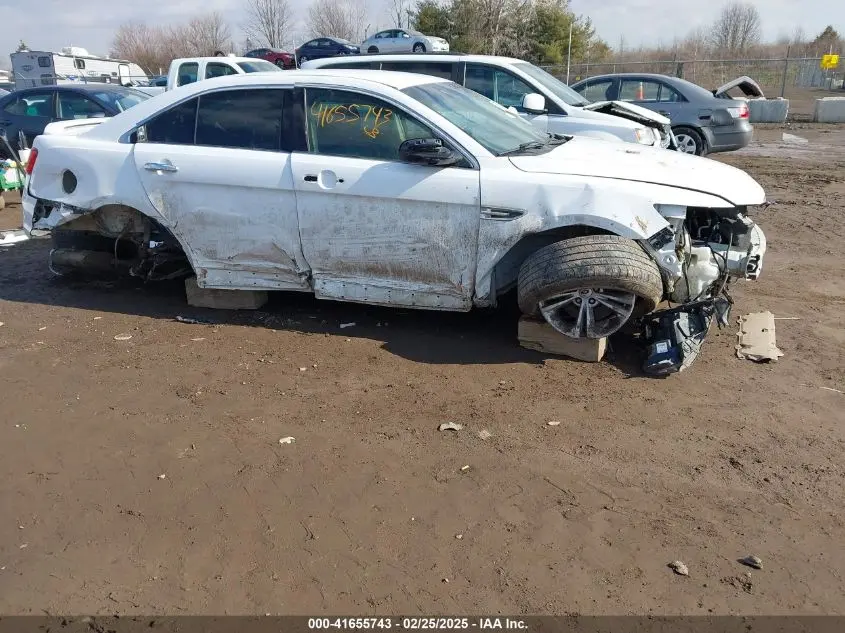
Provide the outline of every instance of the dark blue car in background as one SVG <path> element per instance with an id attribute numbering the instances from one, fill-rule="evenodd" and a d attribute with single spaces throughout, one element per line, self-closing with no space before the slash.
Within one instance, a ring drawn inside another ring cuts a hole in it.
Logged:
<path id="1" fill-rule="evenodd" d="M 48 86 L 18 90 L 0 98 L 0 130 L 4 130 L 10 144 L 17 152 L 19 133 L 22 131 L 30 148 L 35 137 L 43 132 L 47 124 L 55 121 L 107 117 L 114 116 L 150 98 L 150 95 L 134 89 L 112 84 L 96 83 L 92 82 L 87 84 Z M 6 152 L 0 146 L 0 156 L 5 156 Z"/>
<path id="2" fill-rule="evenodd" d="M 360 48 L 359 46 L 341 38 L 320 37 L 308 41 L 295 50 L 297 64 L 305 62 L 309 60 L 331 57 L 341 55 L 356 55 L 360 53 Z"/>

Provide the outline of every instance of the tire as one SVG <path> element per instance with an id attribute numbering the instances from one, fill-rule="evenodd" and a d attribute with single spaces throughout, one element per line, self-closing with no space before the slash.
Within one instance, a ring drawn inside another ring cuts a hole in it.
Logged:
<path id="1" fill-rule="evenodd" d="M 309 59 L 308 57 L 303 55 L 299 57 L 298 63 L 301 67 L 301 64 L 306 62 L 310 60 Z"/>
<path id="2" fill-rule="evenodd" d="M 418 43 L 413 46 L 412 52 L 417 53 L 425 53 L 426 49 L 425 45 L 421 43 Z"/>
<path id="3" fill-rule="evenodd" d="M 379 50 L 378 48 L 374 46 L 370 46 L 367 51 L 368 54 L 376 54 L 380 51 Z"/>
<path id="4" fill-rule="evenodd" d="M 689 127 L 677 127 L 673 129 L 673 134 L 675 135 L 678 147 L 678 151 L 685 153 L 701 156 L 707 153 L 706 143 L 701 133 L 694 129 Z"/>
<path id="5" fill-rule="evenodd" d="M 556 330 L 570 337 L 594 339 L 605 337 L 619 331 L 631 317 L 652 312 L 663 297 L 663 282 L 656 264 L 637 243 L 631 240 L 613 235 L 594 235 L 563 240 L 540 249 L 528 257 L 521 265 L 518 280 L 518 302 L 522 313 L 532 316 L 541 315 Z"/>
<path id="6" fill-rule="evenodd" d="M 285 69 L 286 67 L 284 61 L 281 59 L 279 59 L 274 62 L 274 63 L 276 66 L 282 69 Z"/>

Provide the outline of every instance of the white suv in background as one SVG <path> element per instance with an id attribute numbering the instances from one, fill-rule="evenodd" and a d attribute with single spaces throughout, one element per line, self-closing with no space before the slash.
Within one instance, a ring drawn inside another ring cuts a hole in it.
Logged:
<path id="1" fill-rule="evenodd" d="M 548 72 L 528 62 L 511 58 L 479 55 L 437 54 L 422 56 L 418 54 L 390 55 L 381 54 L 311 60 L 301 65 L 305 69 L 364 69 L 387 70 L 425 74 L 449 79 L 489 98 L 503 106 L 516 109 L 525 118 L 542 131 L 555 134 L 575 135 L 675 149 L 669 118 L 638 106 L 620 101 L 591 103 Z"/>

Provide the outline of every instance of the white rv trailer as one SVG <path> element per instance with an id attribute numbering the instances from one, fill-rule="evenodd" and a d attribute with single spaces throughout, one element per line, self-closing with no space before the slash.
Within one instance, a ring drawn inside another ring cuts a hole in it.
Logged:
<path id="1" fill-rule="evenodd" d="M 12 74 L 17 89 L 82 82 L 118 83 L 122 85 L 133 85 L 146 83 L 149 79 L 146 74 L 137 64 L 127 61 L 92 55 L 85 49 L 76 47 L 65 47 L 60 52 L 38 51 L 22 51 L 11 54 Z"/>

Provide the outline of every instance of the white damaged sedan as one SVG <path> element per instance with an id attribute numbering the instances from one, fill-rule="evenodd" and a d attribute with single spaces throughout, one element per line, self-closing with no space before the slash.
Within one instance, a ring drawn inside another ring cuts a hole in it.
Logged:
<path id="1" fill-rule="evenodd" d="M 233 76 L 200 82 L 155 97 L 80 134 L 63 135 L 60 123 L 36 140 L 28 167 L 30 174 L 23 200 L 26 228 L 52 230 L 51 267 L 58 272 L 78 268 L 120 269 L 149 280 L 195 273 L 200 288 L 303 291 L 321 298 L 395 306 L 458 311 L 495 304 L 498 297 L 516 286 L 523 312 L 543 317 L 557 330 L 571 337 L 600 338 L 616 332 L 631 318 L 652 312 L 662 300 L 692 306 L 717 299 L 732 278 L 757 278 L 766 248 L 764 234 L 748 216 L 748 208 L 766 201 L 762 188 L 743 171 L 713 161 L 670 151 L 544 133 L 480 95 L 445 80 L 423 75 L 377 71 L 321 70 Z"/>

